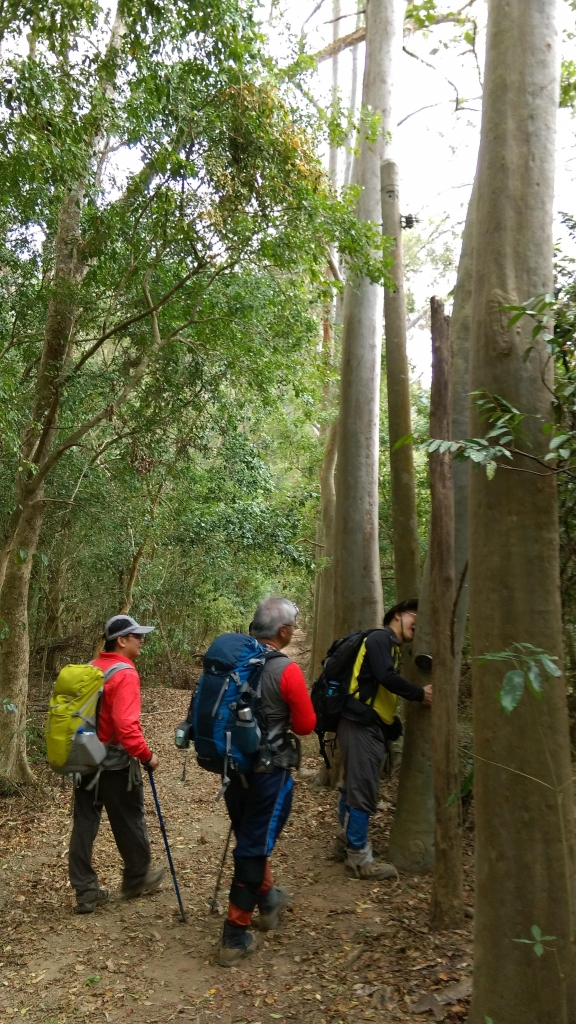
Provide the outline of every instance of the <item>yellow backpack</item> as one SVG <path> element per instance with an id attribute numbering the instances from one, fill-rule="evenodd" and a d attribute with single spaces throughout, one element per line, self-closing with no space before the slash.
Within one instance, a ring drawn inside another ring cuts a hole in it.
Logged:
<path id="1" fill-rule="evenodd" d="M 93 664 L 77 665 L 66 665 L 60 672 L 55 682 L 49 706 L 45 732 L 48 762 L 58 774 L 76 773 L 82 775 L 93 773 L 106 757 L 107 748 L 98 738 L 96 731 L 98 706 L 105 682 L 117 672 L 127 667 L 126 663 L 117 663 L 104 672 Z"/>

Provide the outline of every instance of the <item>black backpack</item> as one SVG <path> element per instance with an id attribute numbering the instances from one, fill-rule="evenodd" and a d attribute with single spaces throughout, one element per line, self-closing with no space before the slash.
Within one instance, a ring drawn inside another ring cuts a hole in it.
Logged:
<path id="1" fill-rule="evenodd" d="M 320 752 L 329 770 L 331 765 L 326 752 L 326 733 L 336 731 L 339 720 L 346 704 L 354 665 L 363 642 L 374 630 L 357 630 L 333 643 L 322 663 L 322 672 L 312 685 L 311 698 L 317 718 L 316 730 L 319 740 Z"/>

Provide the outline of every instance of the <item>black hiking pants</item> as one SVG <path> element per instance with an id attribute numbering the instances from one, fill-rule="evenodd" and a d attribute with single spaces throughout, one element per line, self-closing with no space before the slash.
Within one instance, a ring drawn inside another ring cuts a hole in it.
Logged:
<path id="1" fill-rule="evenodd" d="M 134 784 L 128 791 L 129 767 L 117 770 L 106 770 L 101 773 L 97 787 L 91 790 L 86 789 L 95 776 L 89 775 L 82 778 L 80 786 L 75 789 L 74 808 L 74 820 L 69 851 L 69 877 L 79 902 L 91 902 L 99 889 L 97 875 L 92 866 L 93 845 L 99 828 L 103 808 L 105 808 L 117 846 L 124 863 L 122 890 L 127 891 L 138 887 L 147 874 L 151 858 L 150 847 L 144 815 L 143 784 Z"/>

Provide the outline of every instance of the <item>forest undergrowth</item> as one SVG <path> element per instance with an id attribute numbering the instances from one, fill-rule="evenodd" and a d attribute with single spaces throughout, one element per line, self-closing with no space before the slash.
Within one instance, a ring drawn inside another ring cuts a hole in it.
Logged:
<path id="1" fill-rule="evenodd" d="M 101 884 L 111 890 L 111 903 L 88 918 L 77 916 L 67 877 L 67 850 L 71 827 L 71 788 L 57 779 L 41 761 L 35 764 L 36 785 L 0 802 L 0 916 L 1 952 L 0 1024 L 25 1017 L 31 1024 L 69 1024 L 74 1021 L 162 1024 L 184 1019 L 199 1024 L 279 1024 L 283 1021 L 305 1021 L 309 1024 L 349 1024 L 366 1019 L 388 1024 L 433 1020 L 456 1024 L 467 1019 L 472 974 L 473 818 L 470 811 L 464 825 L 466 925 L 457 932 L 432 934 L 427 927 L 432 876 L 401 876 L 397 882 L 372 883 L 347 878 L 342 865 L 329 859 L 336 826 L 336 793 L 314 788 L 314 776 L 319 764 L 314 736 L 305 740 L 302 778 L 297 779 L 292 817 L 276 848 L 272 863 L 276 881 L 289 887 L 293 900 L 281 931 L 271 933 L 261 949 L 238 968 L 222 969 L 215 961 L 223 919 L 208 910 L 229 826 L 224 806 L 214 801 L 220 781 L 197 767 L 190 752 L 183 781 L 184 755 L 173 746 L 173 726 L 185 716 L 190 695 L 180 690 L 159 688 L 143 690 L 143 726 L 161 760 L 155 777 L 189 921 L 180 923 L 169 874 L 157 895 L 130 902 L 119 900 L 120 860 L 105 816 L 96 845 L 95 860 Z M 375 847 L 385 852 L 393 816 L 397 778 L 383 778 L 380 810 L 373 820 L 372 837 Z M 166 862 L 149 786 L 145 779 L 147 816 L 155 863 Z M 227 862 L 219 902 L 223 911 L 231 875 L 231 856 Z M 36 725 L 43 725 L 43 705 L 34 700 Z"/>

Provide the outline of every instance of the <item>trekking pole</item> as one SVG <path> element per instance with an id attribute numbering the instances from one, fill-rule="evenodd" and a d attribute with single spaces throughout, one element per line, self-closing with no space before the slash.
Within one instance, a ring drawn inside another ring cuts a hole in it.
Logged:
<path id="1" fill-rule="evenodd" d="M 215 889 L 214 896 L 209 904 L 211 913 L 216 913 L 218 909 L 218 900 L 217 900 L 226 859 L 230 842 L 232 831 L 232 823 L 231 825 L 228 834 L 220 867 Z"/>
<path id="2" fill-rule="evenodd" d="M 186 916 L 177 880 L 174 866 L 168 841 L 166 830 L 158 798 L 156 787 L 151 769 L 147 769 L 149 779 L 153 795 L 159 823 L 163 838 L 170 870 L 172 876 L 174 887 L 180 910 L 181 922 L 186 923 Z"/>

